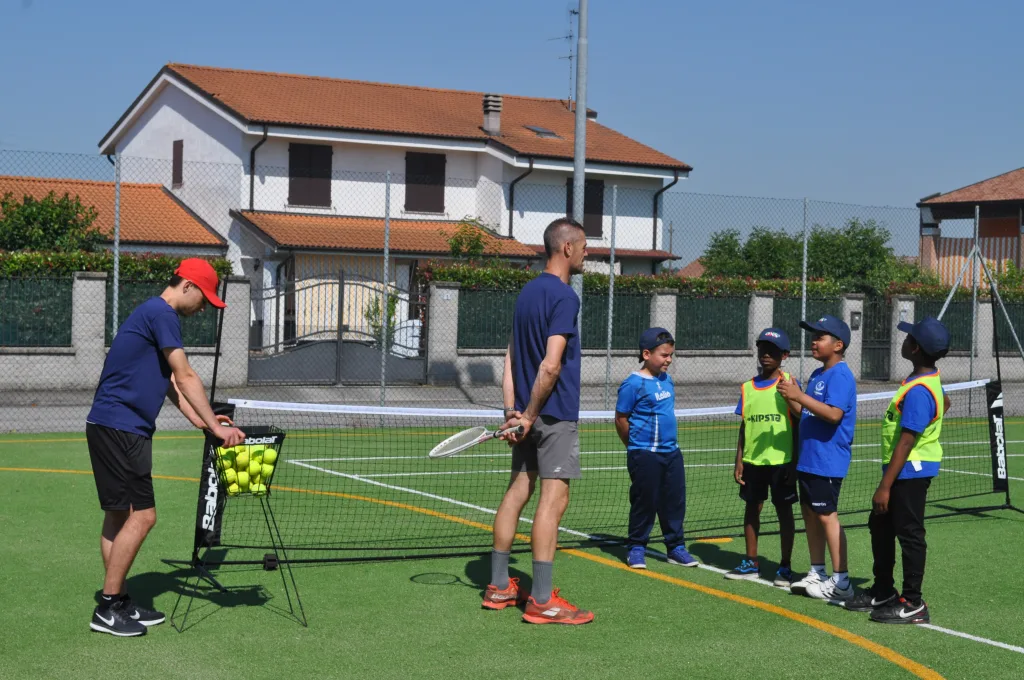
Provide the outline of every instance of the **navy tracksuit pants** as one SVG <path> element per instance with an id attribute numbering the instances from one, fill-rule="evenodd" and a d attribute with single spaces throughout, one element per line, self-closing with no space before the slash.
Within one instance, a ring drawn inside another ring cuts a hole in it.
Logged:
<path id="1" fill-rule="evenodd" d="M 627 467 L 631 481 L 629 495 L 631 504 L 628 532 L 629 546 L 646 546 L 657 515 L 668 551 L 684 544 L 684 522 L 686 501 L 684 464 L 682 454 L 678 449 L 670 454 L 632 449 L 627 452 Z"/>

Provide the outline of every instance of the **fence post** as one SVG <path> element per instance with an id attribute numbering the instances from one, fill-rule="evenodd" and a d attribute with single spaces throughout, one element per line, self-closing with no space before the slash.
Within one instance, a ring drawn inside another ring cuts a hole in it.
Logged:
<path id="1" fill-rule="evenodd" d="M 977 264 L 982 255 L 978 249 L 979 245 L 980 206 L 976 204 L 974 208 L 973 255 L 971 261 L 972 295 L 970 360 L 969 365 L 969 380 L 974 380 L 974 360 L 977 347 L 977 330 L 978 288 L 980 269 Z"/>
<path id="2" fill-rule="evenodd" d="M 458 339 L 460 283 L 443 281 L 430 283 L 428 299 L 427 352 L 427 375 L 429 384 L 459 382 L 458 353 Z"/>
<path id="3" fill-rule="evenodd" d="M 120 152 L 115 152 L 114 159 L 114 169 L 115 173 L 114 186 L 114 219 L 113 252 L 112 331 L 112 340 L 116 335 L 119 325 L 119 271 L 120 249 L 120 215 L 121 193 L 121 168 L 122 158 Z"/>
<path id="4" fill-rule="evenodd" d="M 390 317 L 388 313 L 389 257 L 390 211 L 391 171 L 386 171 L 385 196 L 384 235 L 383 258 L 383 278 L 381 316 L 381 354 L 380 377 L 380 394 L 379 399 L 381 407 L 385 406 L 386 383 L 386 364 L 389 341 L 389 330 Z"/>
<path id="5" fill-rule="evenodd" d="M 864 312 L 864 305 L 865 295 L 861 293 L 847 293 L 840 299 L 840 318 L 851 325 L 851 343 L 845 354 L 844 359 L 857 381 L 861 379 L 862 371 Z M 861 321 L 859 326 L 855 331 L 850 323 L 853 313 L 860 313 Z"/>
<path id="6" fill-rule="evenodd" d="M 890 342 L 889 379 L 894 382 L 898 382 L 903 379 L 906 366 L 902 359 L 901 347 L 902 343 L 902 332 L 897 329 L 898 323 L 905 321 L 914 322 L 916 314 L 915 310 L 916 302 L 916 297 L 908 295 L 896 295 L 892 299 L 890 330 L 891 336 Z"/>
<path id="7" fill-rule="evenodd" d="M 747 347 L 756 362 L 751 368 L 754 373 L 757 369 L 756 360 L 756 340 L 762 330 L 773 326 L 775 291 L 755 291 L 749 296 L 747 329 L 748 341 Z"/>
<path id="8" fill-rule="evenodd" d="M 802 275 L 801 312 L 801 320 L 806 320 L 807 290 L 808 250 L 808 234 L 807 223 L 808 201 L 806 196 L 803 201 L 803 214 Z M 804 380 L 804 357 L 806 346 L 806 332 L 801 326 L 800 335 L 800 344 L 799 373 L 801 384 Z"/>
<path id="9" fill-rule="evenodd" d="M 607 317 L 607 336 L 604 396 L 604 406 L 607 411 L 609 407 L 609 402 L 611 379 L 611 360 L 613 325 L 614 297 L 616 225 L 617 211 L 617 185 L 613 185 L 612 190 L 611 242 L 610 247 L 608 304 Z"/>
<path id="10" fill-rule="evenodd" d="M 338 281 L 337 310 L 337 336 L 336 359 L 336 370 L 335 383 L 339 385 L 342 383 L 343 369 L 343 346 L 344 324 L 344 272 L 339 270 Z"/>

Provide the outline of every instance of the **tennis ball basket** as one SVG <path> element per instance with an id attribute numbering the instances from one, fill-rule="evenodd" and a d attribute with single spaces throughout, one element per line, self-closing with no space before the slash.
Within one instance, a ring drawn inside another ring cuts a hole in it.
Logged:
<path id="1" fill-rule="evenodd" d="M 171 616 L 171 622 L 179 632 L 184 630 L 195 596 L 204 597 L 201 582 L 221 593 L 232 593 L 213 573 L 220 568 L 247 565 L 261 565 L 265 571 L 280 571 L 286 597 L 293 617 L 305 627 L 307 623 L 272 505 L 274 482 L 281 464 L 285 431 L 272 426 L 247 425 L 243 429 L 246 437 L 243 443 L 230 447 L 208 432 L 204 441 L 192 556 L 187 562 L 167 560 L 168 563 L 188 565 L 190 571 Z M 218 405 L 217 413 L 231 416 L 233 409 L 228 405 Z M 190 598 L 179 621 L 177 615 L 183 597 Z"/>

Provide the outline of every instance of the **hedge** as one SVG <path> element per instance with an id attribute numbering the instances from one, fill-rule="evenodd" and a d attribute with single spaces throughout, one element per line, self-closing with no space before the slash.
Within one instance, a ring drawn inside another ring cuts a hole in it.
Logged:
<path id="1" fill-rule="evenodd" d="M 57 278 L 83 271 L 109 273 L 113 271 L 113 253 L 108 251 L 63 253 L 33 252 L 0 252 L 0 278 Z M 166 281 L 184 257 L 144 253 L 121 253 L 119 266 L 121 279 L 136 281 Z M 223 258 L 207 258 L 221 278 L 232 274 L 231 262 Z"/>

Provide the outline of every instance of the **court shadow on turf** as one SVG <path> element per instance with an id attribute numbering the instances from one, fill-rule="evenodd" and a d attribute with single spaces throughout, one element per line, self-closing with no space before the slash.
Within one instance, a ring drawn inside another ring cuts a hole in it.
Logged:
<path id="1" fill-rule="evenodd" d="M 491 580 L 491 567 L 489 555 L 480 555 L 467 562 L 465 568 L 465 581 L 461 581 L 477 589 L 482 598 Z M 510 555 L 509 570 L 510 578 L 518 578 L 520 582 L 520 588 L 525 592 L 530 592 L 532 585 L 532 560 L 530 553 L 515 554 Z"/>

